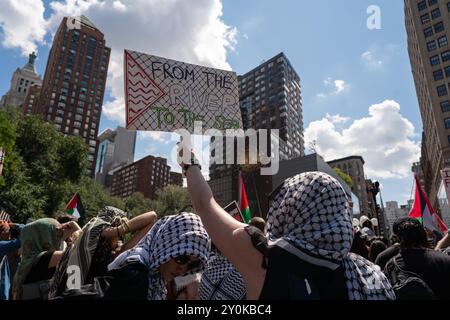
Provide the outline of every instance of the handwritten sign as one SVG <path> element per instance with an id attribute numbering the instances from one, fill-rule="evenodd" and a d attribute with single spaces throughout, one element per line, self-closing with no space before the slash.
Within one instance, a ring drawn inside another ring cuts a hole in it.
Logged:
<path id="1" fill-rule="evenodd" d="M 224 206 L 224 210 L 230 214 L 233 218 L 240 222 L 245 223 L 241 212 L 239 206 L 236 201 L 233 201 L 225 207 Z"/>
<path id="2" fill-rule="evenodd" d="M 126 129 L 136 130 L 173 131 L 177 129 L 185 129 L 194 134 L 194 121 L 201 121 L 204 129 L 216 129 L 221 130 L 242 128 L 242 124 L 239 103 L 237 75 L 233 72 L 210 68 L 181 62 L 138 52 L 125 50 L 124 65 L 125 71 Z"/>

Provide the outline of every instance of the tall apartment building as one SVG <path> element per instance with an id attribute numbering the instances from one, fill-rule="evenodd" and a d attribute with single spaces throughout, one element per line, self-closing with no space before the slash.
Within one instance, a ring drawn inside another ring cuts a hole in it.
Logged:
<path id="1" fill-rule="evenodd" d="M 171 167 L 167 165 L 167 159 L 158 157 L 148 156 L 140 160 L 116 170 L 113 175 L 111 189 L 111 195 L 125 198 L 136 192 L 141 192 L 146 198 L 154 199 L 156 195 L 156 191 L 170 184 L 174 180 L 175 176 L 170 171 Z M 174 182 L 181 186 L 183 181 L 179 179 Z"/>
<path id="2" fill-rule="evenodd" d="M 441 183 L 440 172 L 442 168 L 450 165 L 450 50 L 449 40 L 450 34 L 450 2 L 445 0 L 404 0 L 405 19 L 408 43 L 408 50 L 422 119 L 423 125 L 422 152 L 421 162 L 424 178 L 424 187 L 434 208 L 438 206 L 437 196 Z"/>
<path id="3" fill-rule="evenodd" d="M 364 159 L 360 156 L 351 156 L 345 158 L 333 160 L 326 162 L 333 168 L 337 168 L 351 177 L 353 183 L 352 190 L 354 194 L 358 197 L 361 210 L 362 215 L 372 216 L 372 212 L 370 208 L 368 202 L 366 181 L 365 183 L 364 164 L 365 164 Z"/>
<path id="4" fill-rule="evenodd" d="M 96 163 L 97 145 L 97 137 L 104 95 L 111 48 L 106 47 L 103 33 L 85 16 L 81 16 L 75 24 L 72 20 L 69 24 L 67 16 L 63 19 L 55 35 L 48 59 L 40 97 L 33 109 L 33 113 L 38 113 L 43 115 L 46 121 L 54 123 L 57 129 L 64 134 L 79 136 L 85 140 L 89 147 L 88 162 L 89 162 L 88 173 L 93 178 Z"/>
<path id="5" fill-rule="evenodd" d="M 385 205 L 385 212 L 387 223 L 389 228 L 392 232 L 392 228 L 395 221 L 399 218 L 408 216 L 408 213 L 406 213 L 407 209 L 406 210 L 407 205 L 399 207 L 398 202 L 394 201 L 387 201 Z"/>
<path id="6" fill-rule="evenodd" d="M 37 84 L 35 84 L 31 86 L 30 87 L 27 94 L 22 106 L 23 112 L 25 114 L 31 114 L 35 105 L 39 100 L 42 87 Z"/>
<path id="7" fill-rule="evenodd" d="M 304 156 L 303 124 L 301 90 L 300 78 L 284 53 L 280 53 L 252 70 L 243 75 L 238 77 L 239 85 L 240 105 L 244 129 L 279 129 L 279 136 L 283 143 L 282 148 L 280 148 L 280 158 L 284 160 L 293 159 Z"/>
<path id="8" fill-rule="evenodd" d="M 107 129 L 98 136 L 98 144 L 99 142 L 95 172 L 95 180 L 104 186 L 109 187 L 112 181 L 112 175 L 111 171 L 121 166 L 124 166 L 130 164 L 134 161 L 136 138 L 136 131 L 129 131 L 122 127 L 119 127 L 115 130 Z"/>
<path id="9" fill-rule="evenodd" d="M 40 86 L 42 82 L 41 76 L 36 72 L 35 65 L 35 61 L 37 57 L 34 52 L 29 55 L 28 63 L 22 68 L 17 68 L 12 77 L 9 91 L 4 95 L 0 101 L 0 106 L 11 106 L 22 107 L 28 93 L 31 88 L 36 85 Z"/>
<path id="10" fill-rule="evenodd" d="M 244 130 L 253 129 L 268 129 L 267 148 L 271 153 L 270 137 L 274 134 L 269 129 L 279 129 L 279 152 L 280 160 L 287 160 L 294 159 L 304 156 L 303 122 L 300 78 L 283 52 L 282 52 L 243 75 L 238 77 L 240 106 Z M 215 164 L 213 159 L 216 153 L 216 141 L 212 141 L 211 146 L 210 185 L 216 198 L 222 206 L 239 197 L 239 171 L 237 166 Z M 235 147 L 223 144 L 223 154 L 234 152 L 238 158 L 245 156 L 237 151 Z M 250 194 L 250 202 L 255 201 Z"/>

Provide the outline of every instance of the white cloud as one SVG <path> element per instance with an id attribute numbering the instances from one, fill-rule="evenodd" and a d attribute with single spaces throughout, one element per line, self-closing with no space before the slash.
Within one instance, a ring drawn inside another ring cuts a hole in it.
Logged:
<path id="1" fill-rule="evenodd" d="M 336 90 L 336 91 L 334 92 L 339 93 L 345 90 L 346 86 L 346 85 L 345 81 L 341 80 L 335 80 L 334 83 Z"/>
<path id="2" fill-rule="evenodd" d="M 350 85 L 343 80 L 334 80 L 334 79 L 330 77 L 324 80 L 323 79 L 323 84 L 327 87 L 328 91 L 327 93 L 322 92 L 317 94 L 316 97 L 320 98 L 324 98 L 333 95 L 338 95 L 350 89 Z"/>
<path id="3" fill-rule="evenodd" d="M 127 7 L 121 2 L 117 0 L 113 2 L 113 8 L 119 11 L 126 11 L 127 9 Z"/>
<path id="4" fill-rule="evenodd" d="M 149 131 L 138 131 L 138 136 L 137 136 L 139 140 L 144 140 L 149 139 L 155 141 L 159 143 L 169 144 L 171 142 L 175 143 L 176 139 L 174 134 L 165 132 Z"/>
<path id="5" fill-rule="evenodd" d="M 123 49 L 129 49 L 198 64 L 230 70 L 230 66 L 227 62 L 227 50 L 233 50 L 236 44 L 237 29 L 226 25 L 222 19 L 222 5 L 221 0 L 198 0 L 194 1 L 174 0 L 67 0 L 61 2 L 55 1 L 50 3 L 53 13 L 49 20 L 52 32 L 56 29 L 62 18 L 67 15 L 74 16 L 84 14 L 105 34 L 106 43 L 111 49 L 111 54 L 107 85 L 110 90 L 111 100 L 104 103 L 103 110 L 106 117 L 123 125 L 125 116 L 123 85 Z"/>
<path id="6" fill-rule="evenodd" d="M 0 18 L 1 44 L 7 48 L 20 48 L 22 55 L 27 55 L 33 51 L 37 51 L 37 45 L 44 43 L 44 37 L 46 33 L 46 26 L 47 24 L 44 18 L 44 5 L 41 0 L 1 0 Z"/>
<path id="7" fill-rule="evenodd" d="M 339 115 L 330 115 L 328 112 L 325 117 L 327 120 L 334 124 L 338 124 L 347 122 L 347 121 L 351 119 L 349 117 L 345 117 L 338 114 Z"/>
<path id="8" fill-rule="evenodd" d="M 335 159 L 353 155 L 361 155 L 365 161 L 365 174 L 372 178 L 404 178 L 409 176 L 411 164 L 420 158 L 420 144 L 412 139 L 415 137 L 415 129 L 412 123 L 400 114 L 400 105 L 392 100 L 385 100 L 384 102 L 370 106 L 368 116 L 360 119 L 354 120 L 348 127 L 341 129 L 336 128 L 335 123 L 342 123 L 343 117 L 328 115 L 324 118 L 310 123 L 305 131 L 305 144 L 309 145 L 315 142 L 317 152 L 327 160 Z"/>
<path id="9" fill-rule="evenodd" d="M 365 65 L 365 67 L 371 70 L 381 70 L 391 63 L 395 57 L 400 54 L 400 46 L 396 44 L 388 44 L 383 46 L 377 45 L 372 45 L 371 48 L 362 53 L 360 57 L 361 62 Z"/>
<path id="10" fill-rule="evenodd" d="M 371 68 L 378 68 L 382 66 L 383 64 L 383 62 L 375 57 L 373 53 L 370 51 L 365 51 L 361 56 L 361 58 L 366 65 L 367 66 Z"/>

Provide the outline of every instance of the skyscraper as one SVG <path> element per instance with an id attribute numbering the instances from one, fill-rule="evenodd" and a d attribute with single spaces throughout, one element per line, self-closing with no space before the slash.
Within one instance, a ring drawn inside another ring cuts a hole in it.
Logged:
<path id="1" fill-rule="evenodd" d="M 441 184 L 440 172 L 442 168 L 450 165 L 450 97 L 449 93 L 450 73 L 450 47 L 448 41 L 450 34 L 450 2 L 443 0 L 405 0 L 405 19 L 408 43 L 408 49 L 422 120 L 423 124 L 422 153 L 421 162 L 424 179 L 425 189 L 434 208 L 438 207 L 437 195 Z"/>
<path id="2" fill-rule="evenodd" d="M 332 161 L 328 161 L 328 163 L 333 169 L 336 167 L 351 177 L 353 184 L 351 188 L 352 190 L 357 196 L 359 200 L 360 209 L 362 214 L 367 216 L 371 216 L 374 214 L 370 208 L 368 203 L 367 188 L 365 179 L 364 168 L 364 159 L 360 156 L 351 156 L 345 158 L 337 159 Z"/>
<path id="3" fill-rule="evenodd" d="M 106 47 L 103 33 L 85 16 L 81 16 L 74 22 L 65 17 L 62 21 L 55 35 L 47 64 L 40 97 L 34 108 L 33 112 L 43 114 L 45 120 L 53 123 L 60 132 L 70 135 L 79 136 L 85 140 L 89 147 L 88 162 L 89 160 L 88 174 L 93 178 L 96 161 L 97 138 L 106 82 L 110 53 L 110 48 Z"/>
<path id="4" fill-rule="evenodd" d="M 294 69 L 284 53 L 280 53 L 243 75 L 238 77 L 240 106 L 244 130 L 273 129 L 279 129 L 279 152 L 280 160 L 287 160 L 294 159 L 304 156 L 303 124 L 301 91 L 300 78 Z M 220 204 L 225 205 L 231 200 L 236 200 L 238 196 L 239 172 L 236 166 L 214 164 L 214 157 L 217 153 L 216 146 L 216 141 L 212 141 L 211 148 L 210 185 L 216 198 Z M 235 158 L 244 157 L 235 147 L 223 142 L 223 154 L 234 152 Z M 258 202 L 256 192 L 254 200 L 251 191 L 249 195 L 250 206 L 254 202 Z M 267 138 L 269 152 L 271 152 L 271 133 Z M 255 185 L 262 186 L 270 183 L 260 182 Z M 256 177 L 252 176 L 250 180 L 255 181 Z M 250 179 L 250 177 L 244 177 L 244 180 Z M 261 188 L 260 193 L 266 193 Z"/>
<path id="5" fill-rule="evenodd" d="M 135 147 L 136 141 L 136 131 L 129 131 L 122 127 L 119 127 L 115 130 L 107 129 L 98 136 L 98 143 L 99 143 L 95 173 L 95 180 L 107 188 L 111 184 L 112 176 L 111 170 L 113 170 L 120 166 L 131 164 L 134 160 Z"/>
<path id="6" fill-rule="evenodd" d="M 11 83 L 9 91 L 3 96 L 0 102 L 0 106 L 13 106 L 20 107 L 22 106 L 29 91 L 33 86 L 40 86 L 42 82 L 41 76 L 37 73 L 34 64 L 37 57 L 34 52 L 29 55 L 28 63 L 22 68 L 17 68 L 13 75 L 11 79 Z"/>
<path id="7" fill-rule="evenodd" d="M 238 77 L 239 85 L 240 105 L 244 129 L 279 129 L 280 144 L 280 158 L 284 160 L 292 159 L 304 156 L 303 124 L 301 91 L 300 78 L 288 60 L 284 53 L 280 53 L 252 70 L 243 75 Z"/>

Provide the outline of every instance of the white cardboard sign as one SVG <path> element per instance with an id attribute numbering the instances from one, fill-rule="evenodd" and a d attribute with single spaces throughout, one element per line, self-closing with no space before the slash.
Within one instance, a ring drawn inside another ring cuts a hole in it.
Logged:
<path id="1" fill-rule="evenodd" d="M 239 105 L 238 84 L 236 73 L 228 71 L 195 65 L 137 52 L 125 50 L 124 64 L 125 78 L 126 124 L 127 129 L 136 130 L 161 131 L 172 132 L 177 129 L 185 129 L 194 134 L 194 121 L 202 121 L 203 129 L 216 129 L 221 130 L 242 128 L 242 123 Z"/>

